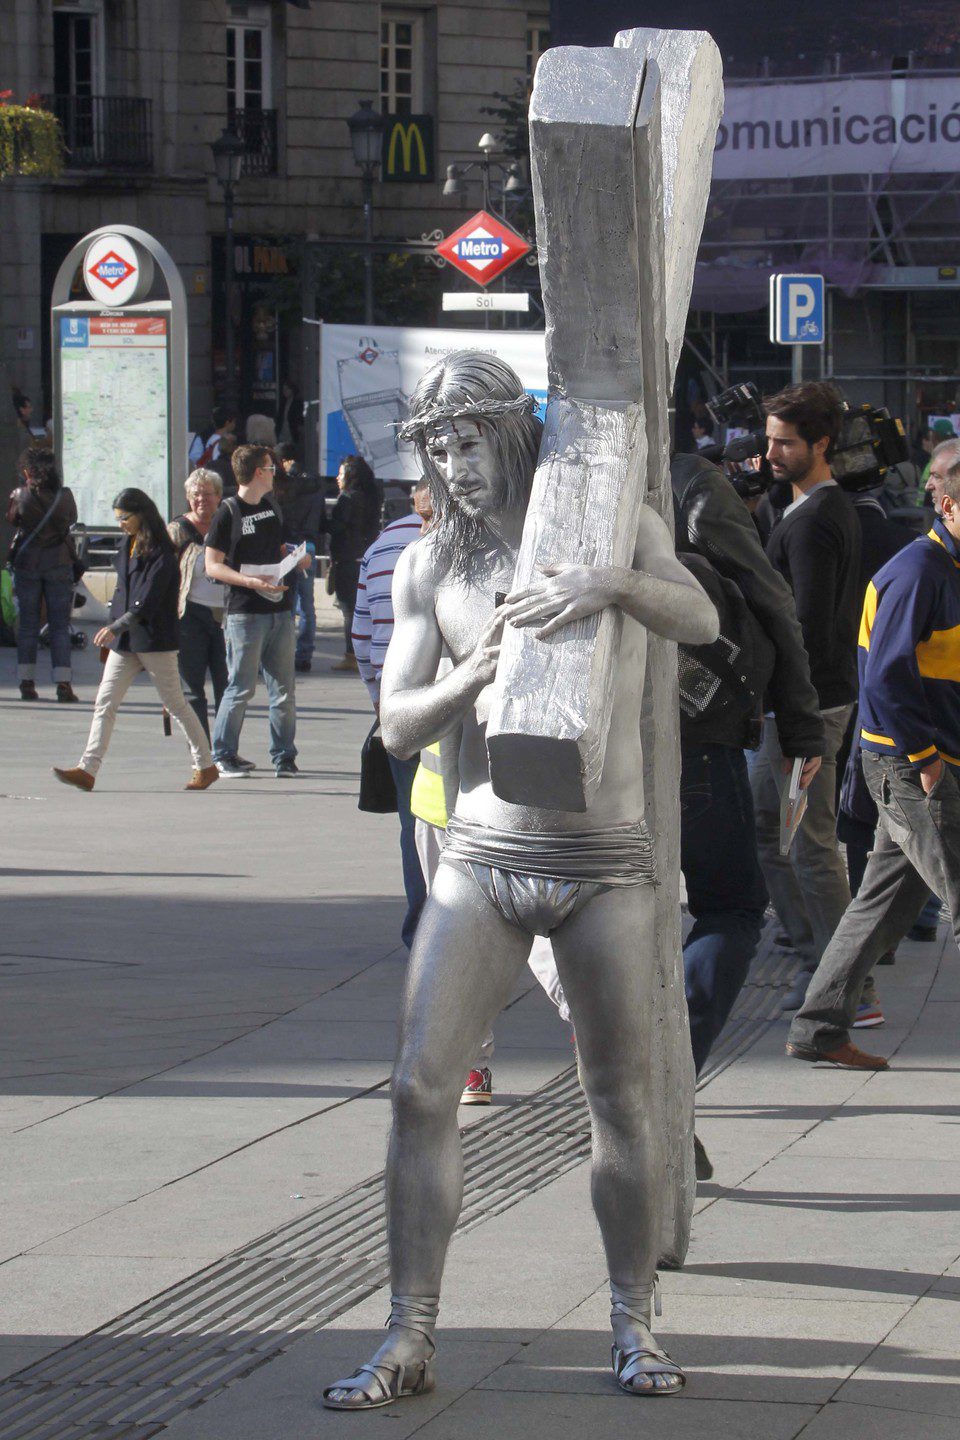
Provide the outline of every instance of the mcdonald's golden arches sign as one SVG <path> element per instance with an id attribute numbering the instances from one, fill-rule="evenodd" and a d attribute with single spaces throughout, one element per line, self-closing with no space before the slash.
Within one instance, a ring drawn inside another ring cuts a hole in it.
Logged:
<path id="1" fill-rule="evenodd" d="M 386 115 L 383 137 L 382 162 L 382 178 L 384 182 L 419 183 L 432 183 L 435 177 L 434 154 L 434 121 L 432 115 Z"/>

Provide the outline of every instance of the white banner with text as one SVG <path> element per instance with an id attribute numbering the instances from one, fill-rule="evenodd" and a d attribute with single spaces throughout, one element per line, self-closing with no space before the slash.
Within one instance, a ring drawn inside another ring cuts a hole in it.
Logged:
<path id="1" fill-rule="evenodd" d="M 713 172 L 716 179 L 780 178 L 834 174 L 955 173 L 960 165 L 960 78 L 923 76 L 908 78 L 872 78 L 781 84 L 731 86 L 726 89 L 724 112 L 717 139 Z"/>
<path id="2" fill-rule="evenodd" d="M 416 481 L 421 477 L 411 445 L 397 446 L 396 425 L 408 415 L 409 398 L 423 373 L 440 358 L 453 351 L 468 349 L 498 355 L 517 372 L 526 390 L 536 398 L 542 410 L 546 405 L 547 382 L 544 334 L 513 331 L 350 326 L 325 324 L 321 328 L 320 363 L 320 461 L 322 474 L 335 475 L 345 455 L 360 454 L 368 461 L 378 478 Z"/>

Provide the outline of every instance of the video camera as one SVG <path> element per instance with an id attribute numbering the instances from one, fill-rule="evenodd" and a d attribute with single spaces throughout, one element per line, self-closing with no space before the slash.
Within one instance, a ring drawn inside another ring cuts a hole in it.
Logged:
<path id="1" fill-rule="evenodd" d="M 737 494 L 745 501 L 761 497 L 774 480 L 767 461 L 766 419 L 758 389 L 751 381 L 728 387 L 707 403 L 707 408 L 716 425 L 744 429 L 746 433 L 728 441 L 725 446 L 710 446 L 701 453 L 722 465 Z M 757 468 L 746 466 L 742 463 L 750 459 L 760 460 Z"/>
<path id="2" fill-rule="evenodd" d="M 903 424 L 899 418 L 891 417 L 889 409 L 865 404 L 853 409 L 846 407 L 840 435 L 829 463 L 834 477 L 842 488 L 850 492 L 872 489 L 881 485 L 889 469 L 909 459 L 909 451 Z"/>
<path id="3" fill-rule="evenodd" d="M 889 469 L 910 458 L 902 420 L 891 416 L 888 409 L 865 404 L 851 409 L 845 400 L 840 434 L 829 463 L 834 477 L 843 489 L 853 493 L 880 487 Z M 745 429 L 747 433 L 729 441 L 725 446 L 712 446 L 701 453 L 722 464 L 736 492 L 745 500 L 759 497 L 768 490 L 773 480 L 766 458 L 766 420 L 759 392 L 751 381 L 727 388 L 707 403 L 707 409 L 718 425 Z M 759 468 L 745 467 L 743 461 L 759 459 Z"/>

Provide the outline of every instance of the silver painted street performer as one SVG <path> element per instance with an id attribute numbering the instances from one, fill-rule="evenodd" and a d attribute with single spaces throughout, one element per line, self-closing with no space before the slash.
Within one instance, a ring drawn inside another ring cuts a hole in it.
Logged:
<path id="1" fill-rule="evenodd" d="M 651 508 L 642 506 L 633 568 L 546 565 L 534 584 L 515 590 L 512 582 L 543 427 L 516 374 L 498 357 L 461 351 L 439 362 L 422 378 L 401 437 L 413 441 L 433 492 L 435 527 L 403 553 L 394 580 L 395 631 L 382 676 L 381 719 L 386 748 L 405 759 L 462 723 L 459 797 L 436 880 L 421 917 L 408 969 L 393 1087 L 394 1122 L 386 1169 L 393 1298 L 387 1338 L 370 1363 L 323 1392 L 326 1406 L 341 1409 L 368 1408 L 432 1389 L 435 1327 L 443 1265 L 462 1202 L 463 1167 L 456 1109 L 477 1046 L 512 993 L 536 934 L 549 934 L 574 1021 L 593 1134 L 592 1193 L 611 1281 L 614 1372 L 622 1390 L 659 1397 L 678 1392 L 685 1378 L 651 1335 L 664 1139 L 653 1122 L 650 1100 L 656 856 L 645 826 L 639 721 L 648 631 L 688 645 L 711 643 L 719 632 L 715 608 L 675 557 L 669 529 Z M 490 784 L 485 730 L 503 626 L 533 627 L 538 637 L 563 645 L 565 627 L 609 607 L 622 617 L 612 716 L 601 781 L 584 812 L 537 809 L 500 800 Z M 451 672 L 435 679 L 443 646 L 455 664 Z"/>

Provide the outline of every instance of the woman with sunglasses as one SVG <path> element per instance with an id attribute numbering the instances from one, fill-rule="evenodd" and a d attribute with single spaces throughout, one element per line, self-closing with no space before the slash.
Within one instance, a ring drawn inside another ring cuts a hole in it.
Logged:
<path id="1" fill-rule="evenodd" d="M 94 705 L 94 715 L 86 747 L 77 767 L 53 770 L 59 781 L 90 792 L 108 747 L 119 706 L 135 678 L 143 670 L 150 676 L 166 709 L 177 722 L 191 748 L 194 770 L 186 790 L 203 790 L 217 780 L 218 773 L 199 720 L 183 694 L 178 671 L 178 604 L 180 573 L 175 550 L 154 501 L 140 489 L 123 489 L 114 501 L 114 514 L 122 535 L 115 562 L 118 578 L 110 608 L 110 622 L 94 636 L 94 644 L 111 649 Z"/>

